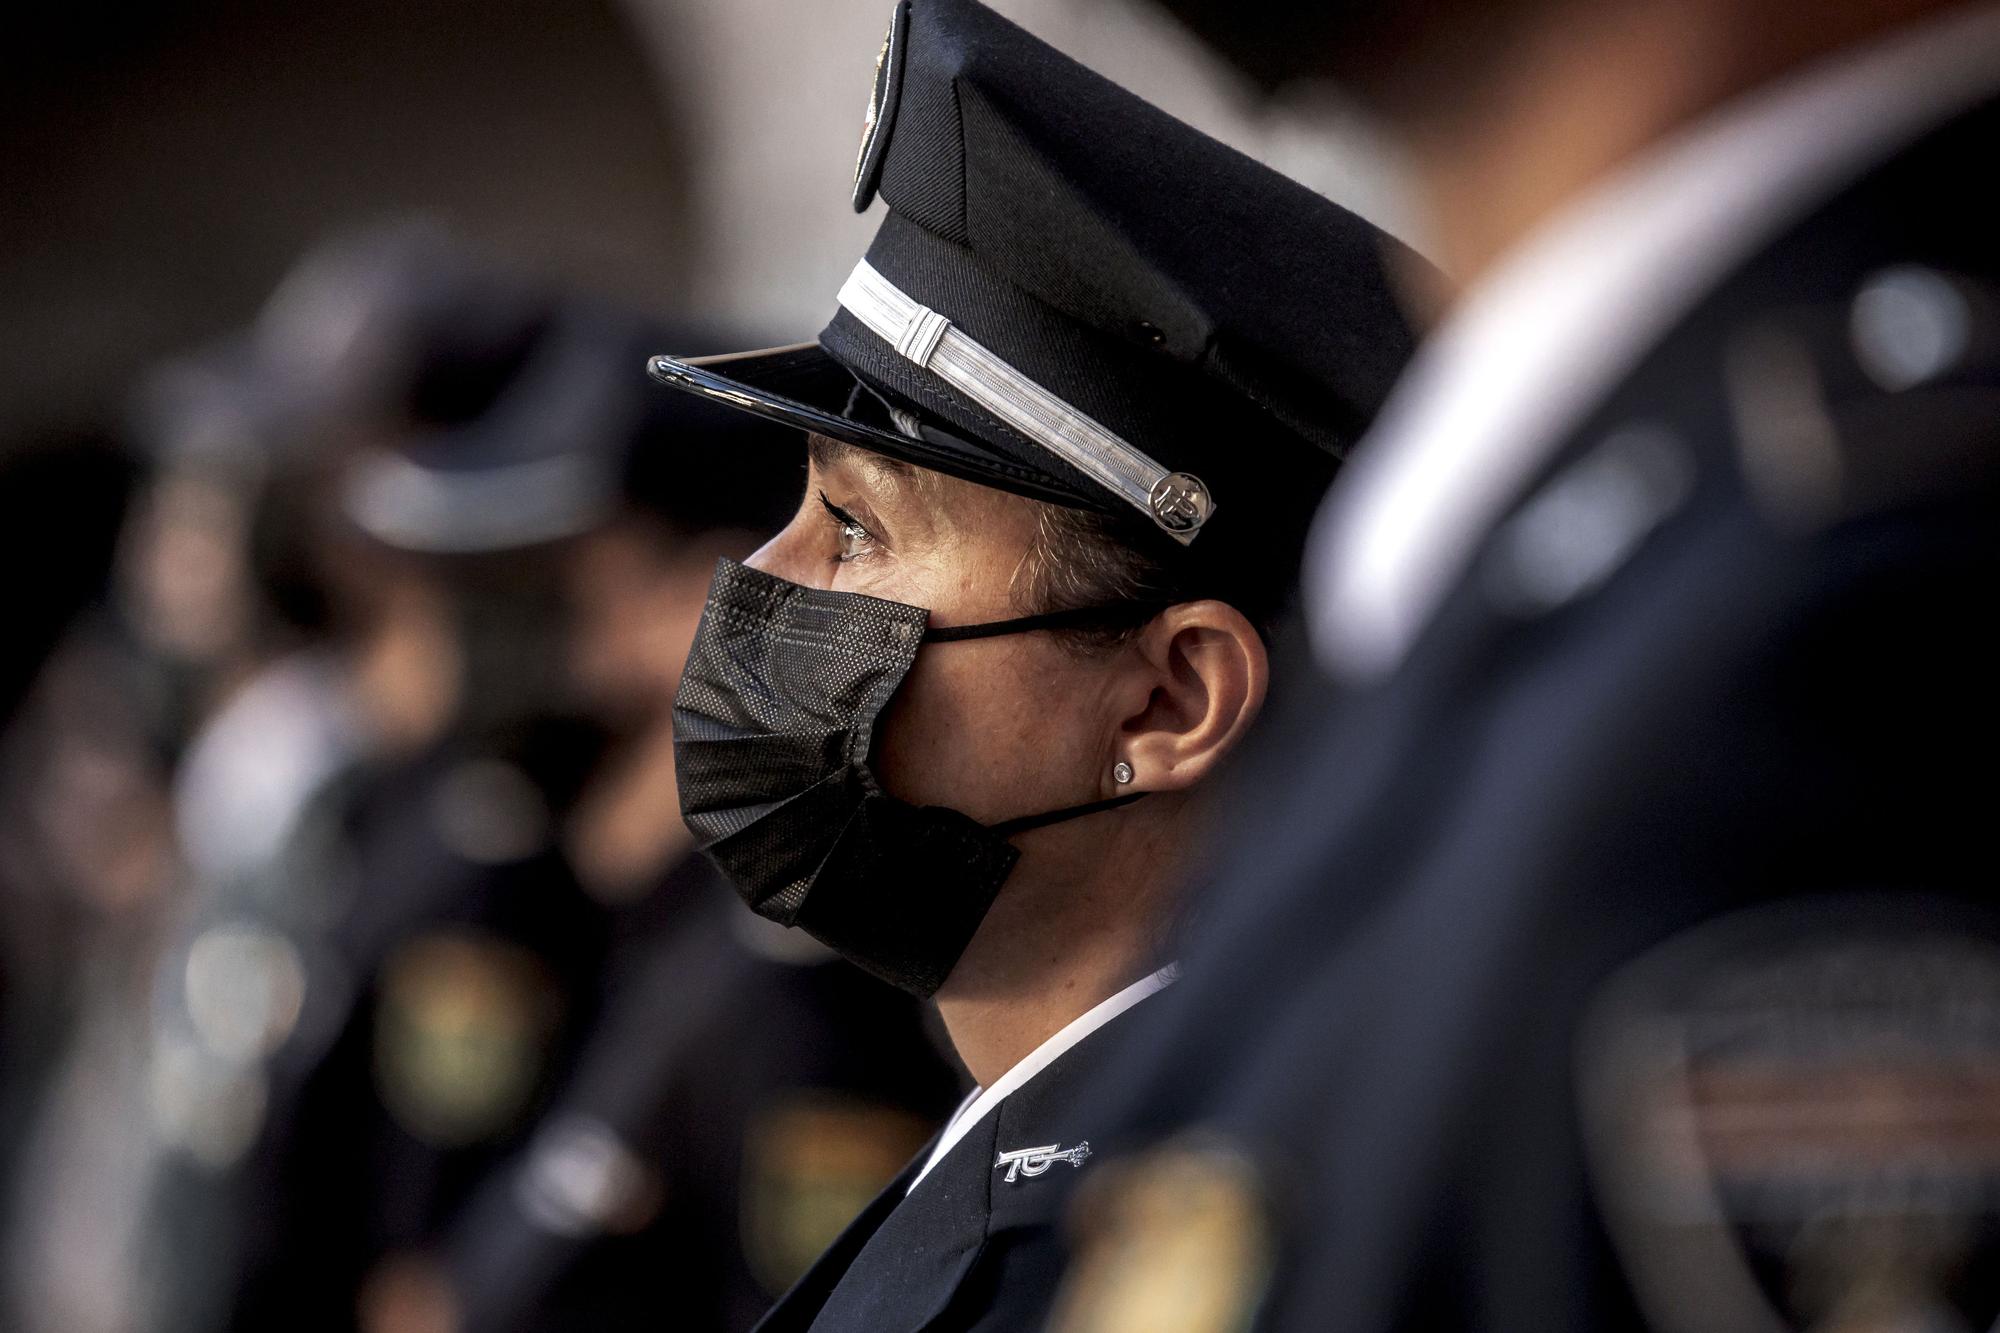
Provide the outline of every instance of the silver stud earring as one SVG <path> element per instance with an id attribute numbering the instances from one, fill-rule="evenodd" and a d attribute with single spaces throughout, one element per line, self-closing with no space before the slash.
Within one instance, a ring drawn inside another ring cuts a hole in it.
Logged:
<path id="1" fill-rule="evenodd" d="M 1131 783 L 1134 777 L 1133 767 L 1128 762 L 1118 761 L 1113 768 L 1113 776 L 1116 783 L 1123 785 Z"/>

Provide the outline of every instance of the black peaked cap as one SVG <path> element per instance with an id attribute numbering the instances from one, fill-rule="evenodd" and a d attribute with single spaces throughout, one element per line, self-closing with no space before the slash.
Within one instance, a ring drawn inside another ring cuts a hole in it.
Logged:
<path id="1" fill-rule="evenodd" d="M 985 484 L 1133 520 L 1135 541 L 1167 534 L 1198 558 L 1281 549 L 1289 561 L 1335 463 L 1364 431 L 1411 353 L 1416 338 L 1392 288 L 1392 277 L 1423 262 L 1360 217 L 1191 128 L 1078 64 L 973 0 L 901 0 L 882 51 L 854 189 L 857 209 L 880 193 L 890 209 L 866 256 L 871 282 L 891 292 L 890 314 L 863 318 L 849 292 L 816 344 L 690 361 L 655 357 L 655 377 L 747 410 Z M 1178 515 L 1112 482 L 941 367 L 950 337 L 965 339 L 1058 402 L 1126 444 L 1201 495 Z"/>

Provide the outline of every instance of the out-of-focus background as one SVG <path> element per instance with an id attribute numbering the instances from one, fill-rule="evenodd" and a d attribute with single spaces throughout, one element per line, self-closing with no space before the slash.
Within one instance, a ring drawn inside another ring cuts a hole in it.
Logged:
<path id="1" fill-rule="evenodd" d="M 961 1082 L 918 1006 L 792 941 L 759 933 L 691 857 L 675 811 L 666 709 L 714 557 L 745 552 L 794 499 L 794 444 L 743 425 L 730 448 L 691 459 L 638 372 L 644 350 L 698 352 L 811 338 L 877 222 L 846 203 L 887 0 L 175 0 L 141 6 L 12 5 L 0 27 L 0 490 L 11 621 L 0 641 L 0 1329 L 76 1333 L 269 1327 L 392 1330 L 745 1326 L 952 1107 Z M 1340 107 L 1311 100 L 1262 105 L 1158 12 L 1113 0 L 997 0 L 1002 13 L 1195 124 L 1406 235 L 1387 163 Z"/>

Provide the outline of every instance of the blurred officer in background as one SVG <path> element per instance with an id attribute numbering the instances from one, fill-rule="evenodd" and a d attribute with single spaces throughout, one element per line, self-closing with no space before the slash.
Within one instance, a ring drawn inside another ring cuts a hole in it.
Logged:
<path id="1" fill-rule="evenodd" d="M 539 1100 L 569 1066 L 591 1029 L 613 922 L 575 879 L 558 840 L 559 824 L 601 750 L 602 736 L 563 690 L 566 631 L 555 542 L 603 495 L 590 460 L 567 457 L 570 441 L 630 427 L 611 373 L 596 367 L 617 357 L 627 322 L 546 298 L 468 275 L 459 290 L 413 265 L 378 294 L 425 321 L 409 344 L 407 395 L 349 434 L 330 487 L 345 550 L 337 572 L 367 616 L 356 678 L 373 720 L 397 739 L 349 787 L 338 824 L 348 854 L 331 912 L 318 905 L 326 966 L 305 962 L 304 987 L 332 1006 L 270 1054 L 273 1113 L 235 1174 L 257 1201 L 228 1284 L 235 1327 L 299 1321 L 301 1304 L 345 1328 L 377 1254 L 430 1237 L 530 1127 Z"/>
<path id="2" fill-rule="evenodd" d="M 1413 342 L 1383 270 L 1414 258 L 1367 223 L 1140 102 L 971 0 L 899 3 L 881 52 L 852 202 L 864 209 L 880 190 L 890 210 L 817 343 L 697 361 L 655 360 L 666 383 L 811 432 L 811 470 L 799 512 L 751 561 L 720 565 L 675 704 L 681 805 L 705 847 L 758 915 L 795 927 L 937 1006 L 977 1088 L 946 1127 L 780 1303 L 765 1329 L 1033 1328 L 1053 1286 L 1053 1223 L 1106 1144 L 1074 1102 L 1075 1086 L 1172 976 L 1172 929 L 1187 859 L 1202 836 L 1196 796 L 1260 712 L 1269 668 L 1264 632 L 1287 602 L 1307 518 L 1343 452 L 1366 425 Z"/>
<path id="3" fill-rule="evenodd" d="M 310 427 L 362 389 L 327 374 L 300 376 L 293 318 L 325 293 L 289 293 L 247 334 L 160 369 L 139 391 L 129 433 L 146 472 L 120 540 L 115 596 L 107 612 L 83 623 L 48 680 L 45 752 L 10 756 L 9 777 L 22 791 L 7 802 L 35 816 L 8 845 L 48 867 L 68 867 L 107 908 L 103 957 L 74 965 L 82 1012 L 61 1069 L 45 1091 L 10 1214 L 8 1262 L 18 1293 L 10 1316 L 20 1328 L 125 1328 L 144 1303 L 142 1206 L 162 1139 L 226 1155 L 255 1120 L 260 1088 L 179 1058 L 186 1049 L 149 1050 L 152 966 L 191 910 L 232 917 L 236 898 L 315 903 L 315 889 L 297 880 L 312 864 L 280 857 L 299 807 L 355 743 L 314 648 L 328 637 L 327 605 L 306 558 L 311 527 L 295 522 L 311 486 Z M 261 997 L 223 992 L 201 1008 L 217 1022 L 255 1033 Z M 221 809 L 213 798 L 233 779 L 234 797 Z M 261 1002 L 283 1007 L 283 987 Z"/>
<path id="4" fill-rule="evenodd" d="M 444 237 L 421 227 L 394 227 L 327 246 L 298 267 L 245 336 L 157 375 L 142 400 L 142 423 L 162 462 L 130 544 L 131 619 L 160 669 L 152 710 L 170 733 L 187 717 L 200 723 L 175 774 L 176 834 L 188 876 L 181 936 L 158 967 L 146 1118 L 160 1152 L 131 1298 L 161 1327 L 218 1327 L 260 1236 L 278 1234 L 286 1196 L 265 1178 L 299 1111 L 303 1084 L 335 1048 L 356 1003 L 355 925 L 406 888 L 367 879 L 371 803 L 442 744 L 469 674 L 441 587 L 356 534 L 337 511 L 338 482 L 357 439 L 401 425 L 421 398 L 425 412 L 452 411 L 450 395 L 476 394 L 518 355 L 541 312 L 530 290 L 481 277 Z M 461 308 L 477 296 L 479 319 Z"/>
<path id="5" fill-rule="evenodd" d="M 585 889 L 616 921 L 592 1033 L 521 1146 L 446 1224 L 379 1264 L 363 1303 L 372 1327 L 491 1330 L 678 1326 L 720 1330 L 749 1328 L 932 1132 L 956 1100 L 960 1081 L 925 1028 L 922 1006 L 815 944 L 742 912 L 677 816 L 671 706 L 717 558 L 740 556 L 796 507 L 803 455 L 794 432 L 702 401 L 651 391 L 648 421 L 602 446 L 580 437 L 563 449 L 572 464 L 605 468 L 613 488 L 561 548 L 572 679 L 580 701 L 615 737 L 563 824 L 562 844 Z M 642 361 L 622 351 L 596 365 L 628 404 L 647 393 Z M 468 459 L 458 487 L 490 504 L 506 464 Z M 545 475 L 526 478 L 543 498 L 557 489 Z"/>
<path id="6" fill-rule="evenodd" d="M 1331 499 L 1308 555 L 1306 603 L 1323 682 L 1292 690 L 1246 778 L 1227 859 L 1183 984 L 1163 1002 L 1156 1043 L 1104 1080 L 1101 1114 L 1170 1142 L 1091 1203 L 1060 1329 L 1283 1329 L 1991 1328 L 2000 1309 L 2000 969 L 1986 767 L 1997 743 L 1994 642 L 1980 615 L 1999 572 L 2000 205 L 1967 185 L 1990 171 L 2000 113 L 2000 12 L 1990 3 L 1848 0 L 1825 3 L 1230 4 L 1167 2 L 1263 81 L 1327 75 L 1380 111 L 1405 140 L 1452 287 L 1449 311 Z"/>
<path id="7" fill-rule="evenodd" d="M 321 632 L 253 673 L 199 734 L 179 777 L 180 836 L 195 878 L 185 934 L 160 967 L 150 1117 L 162 1150 L 134 1289 L 141 1322 L 168 1328 L 614 1326 L 656 1312 L 664 1283 L 704 1327 L 745 1326 L 941 1119 L 957 1089 L 913 1002 L 821 954 L 776 960 L 726 923 L 714 874 L 693 862 L 673 807 L 665 710 L 714 557 L 793 506 L 798 447 L 770 453 L 774 427 L 647 389 L 640 353 L 662 339 L 654 325 L 486 272 L 434 235 L 397 229 L 320 255 L 276 297 L 258 333 L 292 348 L 318 392 L 308 444 L 268 433 L 256 524 L 304 550 L 302 568 L 329 607 Z M 266 355 L 238 368 L 236 390 L 260 394 L 280 372 Z"/>

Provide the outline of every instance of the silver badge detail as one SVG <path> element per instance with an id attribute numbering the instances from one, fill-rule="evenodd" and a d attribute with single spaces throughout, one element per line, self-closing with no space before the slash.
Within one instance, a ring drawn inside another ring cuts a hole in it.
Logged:
<path id="1" fill-rule="evenodd" d="M 1193 533 L 1203 526 L 1213 512 L 1214 505 L 1208 489 L 1200 479 L 1184 472 L 1174 472 L 1163 477 L 1154 484 L 1149 499 L 1151 510 L 1160 526 L 1173 533 Z"/>
<path id="2" fill-rule="evenodd" d="M 854 173 L 854 188 L 858 192 L 861 185 L 861 176 L 881 118 L 883 95 L 885 88 L 885 68 L 894 34 L 893 27 L 885 36 L 876 60 L 870 95 L 864 118 L 863 131 L 858 149 Z"/>
<path id="3" fill-rule="evenodd" d="M 892 118 L 891 97 L 895 94 L 903 34 L 907 24 L 907 5 L 898 0 L 877 56 L 870 94 L 854 171 L 852 201 L 856 212 L 864 211 L 873 200 L 880 161 L 878 142 Z"/>
<path id="4" fill-rule="evenodd" d="M 997 1156 L 994 1169 L 1006 1167 L 1005 1183 L 1015 1183 L 1022 1177 L 1037 1177 L 1047 1173 L 1055 1163 L 1064 1162 L 1078 1169 L 1093 1154 L 1089 1141 L 1082 1141 L 1075 1147 L 1064 1151 L 1058 1144 L 1001 1152 Z"/>

